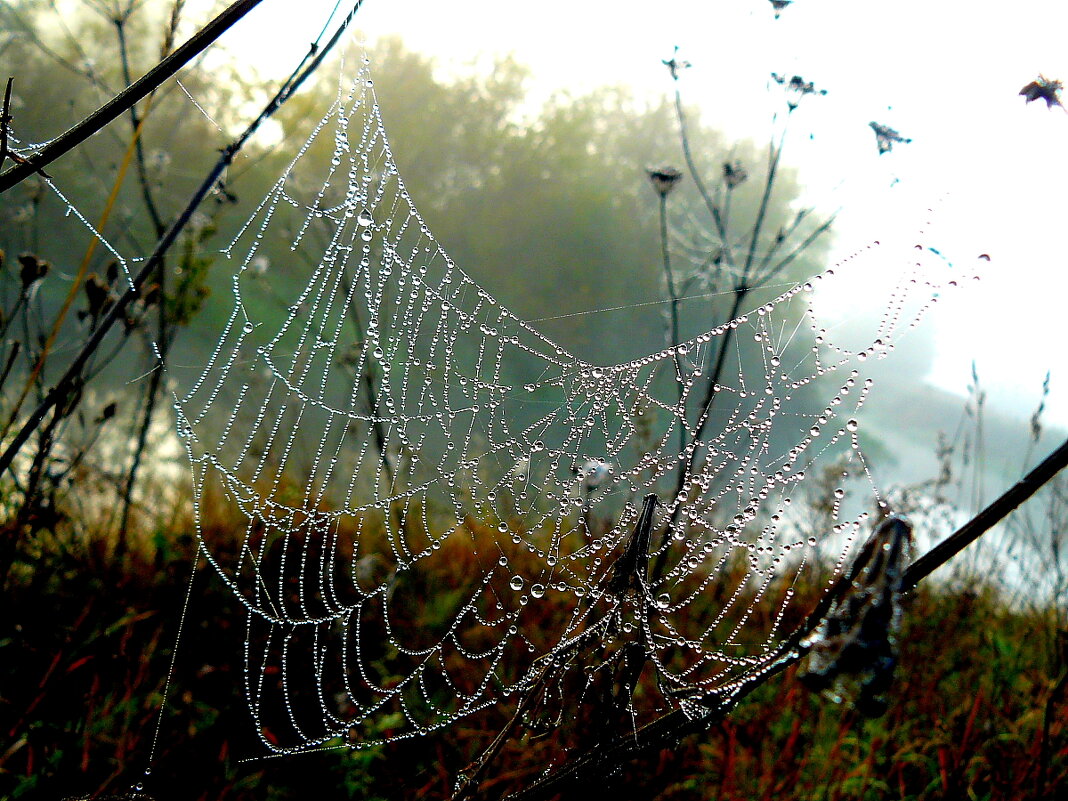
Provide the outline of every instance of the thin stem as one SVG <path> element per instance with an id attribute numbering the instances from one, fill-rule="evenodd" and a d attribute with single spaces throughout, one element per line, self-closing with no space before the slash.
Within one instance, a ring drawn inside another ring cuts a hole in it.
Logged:
<path id="1" fill-rule="evenodd" d="M 780 273 L 788 266 L 802 253 L 810 247 L 825 233 L 830 229 L 837 217 L 837 211 L 823 223 L 814 230 L 796 247 L 786 256 L 764 272 L 756 276 L 754 283 L 762 283 Z"/>
<path id="2" fill-rule="evenodd" d="M 712 372 L 709 377 L 705 396 L 702 402 L 701 413 L 696 422 L 696 429 L 691 443 L 691 447 L 679 472 L 672 498 L 677 499 L 687 480 L 692 474 L 697 458 L 698 449 L 697 445 L 710 417 L 710 413 L 718 392 L 719 380 L 724 368 L 729 345 L 733 336 L 734 329 L 728 327 L 720 342 Z M 733 303 L 727 319 L 732 320 L 736 318 L 749 289 L 744 284 L 735 289 Z M 663 542 L 667 542 L 671 535 L 671 530 L 681 517 L 683 504 L 676 502 L 663 536 Z M 667 561 L 669 550 L 662 546 L 653 565 L 652 574 L 654 578 L 661 576 Z"/>
<path id="3" fill-rule="evenodd" d="M 752 271 L 756 257 L 756 248 L 762 231 L 780 160 L 785 136 L 784 129 L 777 146 L 773 140 L 769 147 L 769 164 L 760 206 L 752 228 L 749 248 L 741 275 L 734 288 L 734 300 L 727 319 L 732 320 L 738 316 L 742 305 L 751 288 Z M 685 462 L 678 473 L 673 497 L 677 498 L 691 475 L 697 462 L 700 440 L 711 417 L 711 411 L 718 393 L 717 388 L 725 366 L 728 349 L 733 339 L 734 328 L 727 328 L 720 340 L 713 369 L 707 380 L 706 391 Z M 664 535 L 665 542 L 681 517 L 683 509 L 682 504 L 676 502 Z M 654 564 L 653 577 L 662 575 L 668 556 L 668 549 L 662 547 Z M 685 445 L 679 455 L 685 451 Z"/>
<path id="4" fill-rule="evenodd" d="M 733 257 L 731 252 L 726 221 L 717 204 L 713 199 L 702 179 L 694 161 L 690 144 L 687 123 L 680 92 L 676 84 L 675 97 L 675 110 L 679 126 L 680 138 L 685 162 L 690 175 L 714 222 L 718 234 L 722 242 L 726 259 L 729 264 L 733 263 Z"/>
<path id="5" fill-rule="evenodd" d="M 352 9 L 326 45 L 321 50 L 315 43 L 293 73 L 257 117 L 233 143 L 225 148 L 217 162 L 190 200 L 186 207 L 164 235 L 133 280 L 131 285 L 113 305 L 90 339 L 86 341 L 64 374 L 27 419 L 0 456 L 0 474 L 8 470 L 22 446 L 51 409 L 64 398 L 84 365 L 97 349 L 112 326 L 120 319 L 129 303 L 139 295 L 145 282 L 154 272 L 196 210 L 244 145 L 265 121 L 287 101 L 319 66 L 338 41 L 364 0 L 356 0 Z"/>
<path id="6" fill-rule="evenodd" d="M 670 255 L 667 216 L 667 192 L 660 192 L 659 209 L 660 231 L 663 267 L 667 283 L 670 301 L 669 305 L 670 325 L 668 347 L 677 346 L 680 340 L 678 307 L 679 299 L 672 268 Z M 677 398 L 681 407 L 684 396 L 684 388 L 681 380 L 682 374 L 680 358 L 676 352 L 675 358 Z M 683 453 L 686 443 L 686 417 L 684 412 L 679 422 L 679 454 Z"/>
<path id="7" fill-rule="evenodd" d="M 741 287 L 747 289 L 747 282 L 750 277 L 758 243 L 762 231 L 780 160 L 786 133 L 784 127 L 777 148 L 773 140 L 769 147 L 769 167 L 757 216 L 753 224 L 749 248 L 741 279 Z"/>
<path id="8" fill-rule="evenodd" d="M 150 188 L 145 160 L 143 141 L 141 134 L 141 118 L 134 103 L 129 109 L 129 115 L 134 138 L 136 164 L 143 202 L 153 225 L 157 239 L 162 236 L 166 228 Z M 126 17 L 119 17 L 114 20 L 119 45 L 120 61 L 124 81 L 129 85 L 132 79 L 129 62 L 128 47 L 125 31 Z M 150 92 L 149 105 L 153 99 Z M 145 117 L 152 106 L 148 106 Z"/>
<path id="9" fill-rule="evenodd" d="M 116 549 L 116 558 L 121 558 L 126 552 L 129 521 L 133 498 L 133 493 L 155 411 L 159 392 L 162 382 L 162 369 L 155 369 L 152 374 L 149 383 L 141 422 L 138 430 L 132 461 L 128 471 L 122 496 L 122 509 Z M 139 116 L 136 105 L 131 105 L 129 111 L 138 177 L 144 205 L 149 214 L 157 240 L 165 233 L 166 228 L 152 194 L 146 167 L 142 133 L 144 120 L 150 112 L 155 93 L 149 95 L 144 119 Z M 167 308 L 164 284 L 166 273 L 165 260 L 161 259 L 155 277 L 159 285 L 158 324 L 156 338 L 159 350 L 157 355 L 161 365 L 165 364 L 169 347 L 166 312 Z M 118 40 L 123 79 L 129 86 L 131 79 L 127 39 L 125 33 L 129 13 L 114 17 L 114 23 Z M 172 34 L 174 28 L 169 26 L 165 40 Z"/>

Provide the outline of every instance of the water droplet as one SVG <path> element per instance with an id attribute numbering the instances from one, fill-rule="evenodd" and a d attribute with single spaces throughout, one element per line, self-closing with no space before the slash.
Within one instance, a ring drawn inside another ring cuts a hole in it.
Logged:
<path id="1" fill-rule="evenodd" d="M 859 428 L 859 422 L 855 419 L 849 419 L 846 424 L 846 429 L 851 432 L 856 432 Z"/>
<path id="2" fill-rule="evenodd" d="M 516 575 L 512 577 L 509 583 L 510 588 L 515 591 L 521 591 L 524 585 L 524 580 L 520 575 Z"/>
<path id="3" fill-rule="evenodd" d="M 538 599 L 544 596 L 545 592 L 545 586 L 539 583 L 537 584 L 532 584 L 530 592 L 532 597 Z"/>
<path id="4" fill-rule="evenodd" d="M 670 604 L 670 596 L 666 593 L 662 593 L 657 597 L 656 602 L 658 607 L 662 609 L 666 609 Z"/>
<path id="5" fill-rule="evenodd" d="M 250 322 L 246 322 L 243 327 L 243 331 L 246 335 L 252 333 L 254 329 L 254 325 Z"/>
<path id="6" fill-rule="evenodd" d="M 508 525 L 504 522 L 499 523 L 497 528 L 500 533 L 508 533 Z"/>
<path id="7" fill-rule="evenodd" d="M 979 260 L 988 262 L 992 259 L 991 258 L 988 254 L 984 253 L 978 256 Z"/>

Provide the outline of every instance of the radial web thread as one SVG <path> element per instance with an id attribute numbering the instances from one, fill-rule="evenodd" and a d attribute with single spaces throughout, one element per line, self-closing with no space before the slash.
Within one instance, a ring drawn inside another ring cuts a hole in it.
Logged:
<path id="1" fill-rule="evenodd" d="M 202 547 L 217 572 L 244 605 L 244 691 L 264 747 L 274 754 L 353 746 L 425 733 L 529 688 L 548 659 L 564 662 L 582 640 L 640 632 L 668 706 L 698 690 L 726 686 L 764 660 L 784 635 L 783 622 L 801 572 L 818 547 L 837 553 L 839 570 L 871 524 L 873 504 L 850 511 L 836 502 L 837 525 L 824 542 L 799 536 L 789 505 L 805 475 L 840 457 L 852 474 L 866 476 L 855 419 L 872 385 L 860 369 L 887 354 L 951 279 L 947 263 L 918 256 L 860 346 L 836 344 L 820 326 L 811 303 L 817 287 L 836 278 L 834 268 L 772 297 L 743 316 L 655 354 L 611 367 L 584 363 L 510 312 L 451 261 L 417 211 L 394 164 L 365 60 L 226 252 L 235 268 L 232 313 L 199 379 L 175 402 L 179 434 L 189 451 Z M 611 592 L 611 574 L 649 492 L 661 498 L 650 542 L 652 562 L 665 550 L 663 573 L 637 582 L 637 597 Z M 719 346 L 729 339 L 746 367 L 721 378 L 708 424 L 696 441 L 704 383 Z M 292 244 L 292 266 L 271 268 L 275 306 L 252 300 L 266 279 L 256 273 L 261 243 L 284 237 Z M 200 520 L 209 498 L 238 510 L 244 528 L 225 538 Z M 691 452 L 678 453 L 679 426 L 695 454 L 679 493 L 673 490 Z M 822 407 L 799 414 L 795 396 L 827 398 Z M 713 590 L 723 601 L 711 616 L 695 600 Z M 388 735 L 373 724 L 389 719 Z"/>

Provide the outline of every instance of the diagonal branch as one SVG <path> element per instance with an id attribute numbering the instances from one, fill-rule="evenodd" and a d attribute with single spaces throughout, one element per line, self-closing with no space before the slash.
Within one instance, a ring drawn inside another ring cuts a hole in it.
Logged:
<path id="1" fill-rule="evenodd" d="M 185 208 L 161 239 L 125 292 L 113 305 L 92 336 L 84 344 L 63 375 L 25 422 L 0 455 L 0 474 L 9 469 L 18 452 L 51 409 L 64 399 L 84 366 L 116 322 L 123 317 L 126 307 L 138 296 L 145 281 L 152 275 L 199 205 L 216 184 L 236 155 L 262 124 L 282 106 L 317 69 L 339 40 L 364 1 L 356 0 L 351 10 L 324 47 L 314 44 L 295 70 L 261 112 L 235 141 L 225 148 L 216 164 L 194 194 Z M 0 564 L 0 579 L 2 579 L 4 566 Z"/>
<path id="2" fill-rule="evenodd" d="M 162 60 L 139 80 L 128 87 L 98 109 L 25 160 L 0 175 L 0 193 L 11 188 L 79 145 L 147 96 L 216 40 L 239 20 L 261 2 L 261 0 L 237 0 L 170 55 Z"/>
<path id="3" fill-rule="evenodd" d="M 1068 439 L 1023 478 L 944 541 L 940 543 L 910 566 L 904 577 L 906 590 L 912 588 L 1003 519 L 1047 483 L 1061 470 L 1068 466 Z"/>

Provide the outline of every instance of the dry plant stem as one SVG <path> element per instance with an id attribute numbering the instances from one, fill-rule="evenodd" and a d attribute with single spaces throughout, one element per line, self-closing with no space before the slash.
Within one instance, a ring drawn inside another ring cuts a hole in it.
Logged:
<path id="1" fill-rule="evenodd" d="M 678 307 L 679 297 L 674 278 L 670 257 L 667 216 L 667 192 L 661 192 L 659 198 L 659 210 L 660 232 L 663 265 L 669 293 L 669 299 L 670 329 L 668 347 L 677 346 L 680 340 Z M 686 442 L 686 422 L 684 414 L 683 419 L 679 421 L 679 453 L 684 450 Z M 684 389 L 680 379 L 677 383 L 677 395 L 680 406 L 684 396 Z M 676 353 L 674 360 L 678 374 L 676 378 L 681 379 L 681 365 L 679 357 Z"/>
<path id="2" fill-rule="evenodd" d="M 477 801 L 481 796 L 479 786 L 489 768 L 520 723 L 523 716 L 536 700 L 537 696 L 536 691 L 547 677 L 550 667 L 547 663 L 539 678 L 523 696 L 513 715 L 486 749 L 460 776 L 452 801 Z"/>
<path id="3" fill-rule="evenodd" d="M 1068 687 L 1068 669 L 1064 669 L 1051 687 L 1044 706 L 1039 759 L 1039 767 L 1037 783 L 1037 798 L 1044 798 L 1049 777 L 1049 770 L 1052 756 L 1051 739 L 1051 728 L 1056 706 L 1064 696 L 1065 691 Z"/>
<path id="4" fill-rule="evenodd" d="M 8 378 L 21 349 L 21 342 L 17 340 L 12 343 L 10 352 L 6 363 L 0 375 L 0 391 L 2 391 L 7 379 Z M 0 337 L 2 337 L 2 332 L 0 332 Z"/>
<path id="5" fill-rule="evenodd" d="M 369 363 L 361 371 L 359 378 L 364 387 L 367 399 L 366 404 L 372 419 L 371 430 L 375 447 L 386 474 L 389 485 L 388 493 L 392 494 L 395 490 L 396 475 L 386 455 L 386 436 L 382 422 L 382 417 L 379 405 L 377 387 Z M 362 324 L 357 306 L 348 302 L 347 307 L 355 329 L 358 333 L 363 330 Z M 349 283 L 346 277 L 342 274 L 342 288 L 346 296 L 351 298 L 353 285 Z"/>
<path id="6" fill-rule="evenodd" d="M 140 79 L 57 138 L 0 176 L 0 193 L 6 191 L 76 147 L 148 95 L 221 36 L 227 30 L 263 0 L 237 0 L 171 54 L 161 61 Z"/>
<path id="7" fill-rule="evenodd" d="M 143 139 L 139 132 L 142 126 L 142 120 L 135 103 L 129 107 L 129 116 L 134 138 L 137 171 L 143 201 L 152 223 L 157 240 L 165 233 L 166 227 L 151 191 L 146 168 Z M 128 44 L 126 36 L 126 27 L 127 17 L 117 17 L 114 21 L 119 48 L 120 62 L 123 79 L 129 86 L 132 82 L 132 74 L 130 69 Z M 151 110 L 151 104 L 154 94 L 154 90 L 150 93 L 144 117 L 147 117 Z"/>
<path id="8" fill-rule="evenodd" d="M 771 677 L 781 672 L 802 658 L 803 653 L 796 649 L 786 653 L 759 674 L 743 682 L 730 695 L 719 700 L 716 706 L 705 713 L 689 717 L 679 708 L 636 730 L 612 739 L 590 749 L 578 758 L 519 792 L 506 796 L 504 801 L 543 801 L 562 793 L 568 798 L 567 792 L 599 780 L 610 773 L 615 767 L 645 754 L 674 746 L 688 736 L 704 731 L 715 722 L 725 717 L 737 704 Z"/>
<path id="9" fill-rule="evenodd" d="M 392 495 L 398 491 L 397 473 L 387 457 L 386 438 L 379 403 L 378 389 L 369 362 L 361 369 L 359 379 L 363 385 L 369 414 L 372 420 L 371 429 L 374 444 L 388 481 L 387 494 Z M 402 537 L 407 531 L 408 516 L 405 509 L 392 501 L 389 505 L 389 518 Z M 358 335 L 363 329 L 362 324 L 356 304 L 348 303 L 347 307 L 355 330 Z M 346 297 L 351 299 L 353 286 L 342 274 L 342 287 Z"/>
<path id="10" fill-rule="evenodd" d="M 159 367 L 166 364 L 170 341 L 167 328 L 167 308 L 165 287 L 166 271 L 165 259 L 161 259 L 155 276 L 159 294 L 156 338 L 159 366 L 152 373 L 146 393 L 143 415 L 137 435 L 131 464 L 127 472 L 122 498 L 122 508 L 116 553 L 120 557 L 125 553 L 133 493 L 159 396 L 163 372 Z M 145 208 L 149 214 L 157 240 L 165 233 L 166 227 L 152 194 L 145 161 L 142 132 L 144 119 L 138 113 L 136 105 L 132 105 L 129 110 L 139 183 Z M 114 19 L 119 48 L 123 79 L 128 84 L 132 83 L 126 33 L 127 13 Z M 172 41 L 181 5 L 175 4 L 164 38 L 162 56 L 166 57 Z M 149 94 L 144 117 L 150 113 L 155 92 Z"/>
<path id="11" fill-rule="evenodd" d="M 641 512 L 624 551 L 614 563 L 608 586 L 610 592 L 621 597 L 633 592 L 644 606 L 644 599 L 647 594 L 647 576 L 649 545 L 655 512 L 660 500 L 654 493 L 644 496 Z M 461 773 L 452 801 L 478 801 L 489 796 L 480 792 L 479 785 L 503 746 L 515 731 L 523 716 L 536 700 L 538 692 L 551 677 L 554 667 L 553 656 L 559 657 L 559 652 L 541 657 L 545 662 L 537 677 L 525 690 L 514 714 L 482 754 Z M 647 650 L 643 639 L 628 642 L 629 647 L 638 647 L 642 656 L 631 668 L 636 671 L 629 682 L 632 686 L 646 661 Z M 597 636 L 597 632 L 602 630 L 601 625 L 594 625 L 581 633 L 564 648 L 570 649 L 578 647 Z M 626 649 L 617 653 L 626 659 Z M 644 631 L 638 637 L 644 638 Z"/>
<path id="12" fill-rule="evenodd" d="M 781 138 L 777 148 L 773 141 L 769 153 L 769 169 L 766 179 L 760 208 L 752 230 L 749 252 L 740 277 L 733 289 L 734 300 L 727 319 L 732 320 L 738 316 L 743 302 L 751 288 L 751 277 L 756 245 L 759 239 L 776 175 L 783 143 Z M 699 440 L 707 425 L 717 392 L 716 388 L 722 373 L 734 329 L 728 328 L 720 341 L 715 364 L 708 378 L 706 393 L 701 405 L 701 409 L 693 439 L 694 444 Z M 687 478 L 692 472 L 698 454 L 695 447 L 689 454 L 677 480 L 676 495 L 681 490 Z M 672 516 L 672 523 L 676 522 L 681 509 L 679 505 Z M 658 574 L 663 565 L 658 564 L 654 575 Z"/>
<path id="13" fill-rule="evenodd" d="M 216 164 L 194 194 L 185 208 L 160 240 L 126 291 L 117 299 L 92 335 L 84 344 L 63 375 L 29 416 L 0 455 L 0 475 L 9 470 L 17 454 L 51 409 L 63 401 L 77 382 L 83 368 L 98 349 L 109 331 L 124 314 L 126 308 L 140 293 L 145 282 L 157 269 L 162 259 L 172 246 L 198 206 L 213 188 L 236 155 L 264 121 L 272 116 L 316 70 L 341 37 L 364 1 L 356 0 L 352 8 L 325 46 L 320 48 L 314 43 L 296 69 L 256 118 L 235 141 L 225 148 Z M 6 575 L 11 548 L 4 547 L 0 560 L 0 580 Z M 17 531 L 3 532 L 9 538 L 17 537 Z"/>
<path id="14" fill-rule="evenodd" d="M 694 161 L 688 133 L 687 125 L 680 92 L 676 82 L 675 99 L 675 109 L 679 128 L 681 144 L 687 169 L 713 220 L 724 250 L 724 257 L 729 265 L 733 263 L 733 258 L 730 245 L 726 220 L 704 183 Z"/>
<path id="15" fill-rule="evenodd" d="M 747 289 L 751 275 L 757 247 L 763 228 L 772 191 L 783 148 L 786 132 L 784 127 L 777 147 L 773 140 L 769 147 L 769 168 L 762 195 L 761 202 L 753 227 L 748 251 L 739 286 L 743 289 Z"/>
<path id="16" fill-rule="evenodd" d="M 1068 466 L 1068 441 L 1066 441 L 1022 479 L 944 541 L 933 548 L 909 567 L 904 576 L 905 588 L 915 587 L 918 583 L 977 539 L 1033 495 L 1061 470 Z"/>

